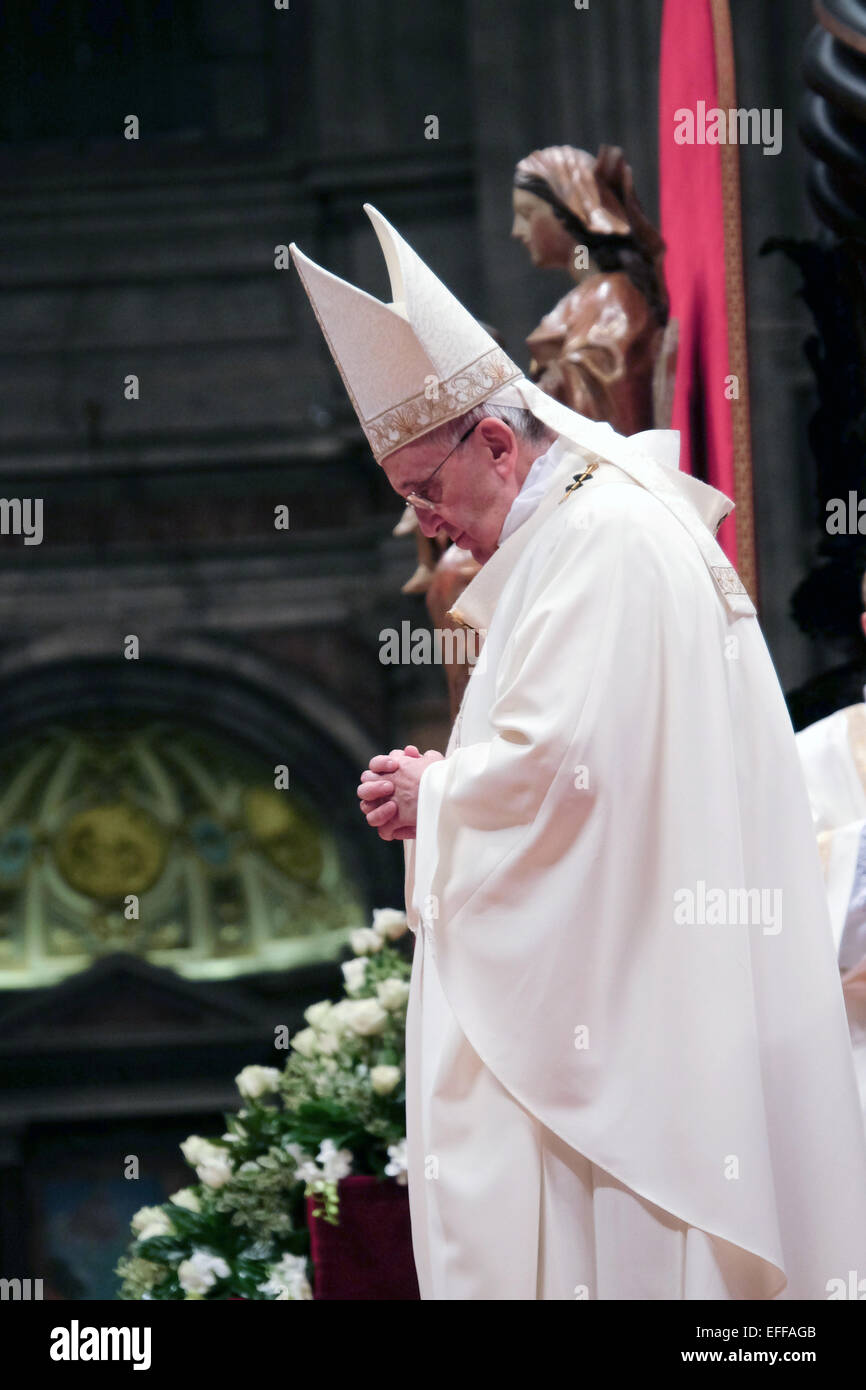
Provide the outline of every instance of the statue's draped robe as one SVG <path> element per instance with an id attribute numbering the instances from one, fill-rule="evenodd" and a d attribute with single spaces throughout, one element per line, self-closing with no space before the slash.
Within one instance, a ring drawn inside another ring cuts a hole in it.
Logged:
<path id="1" fill-rule="evenodd" d="M 632 435 L 653 425 L 653 385 L 657 359 L 665 332 L 644 296 L 623 271 L 590 275 L 556 304 L 526 340 L 534 362 L 533 379 L 548 393 L 587 419 L 609 422 L 619 434 Z"/>
<path id="2" fill-rule="evenodd" d="M 826 885 L 831 927 L 840 967 L 863 1112 L 866 1125 L 866 703 L 849 706 L 813 724 L 797 735 L 797 745 L 805 775 Z"/>
<path id="3" fill-rule="evenodd" d="M 610 463 L 559 505 L 580 457 L 566 452 L 536 513 L 502 545 L 459 599 L 460 615 L 487 635 L 443 760 L 425 769 L 420 785 L 416 840 L 405 842 L 407 909 L 416 938 L 407 1026 L 407 1137 L 413 1241 L 422 1299 L 716 1298 L 826 1298 L 827 1281 L 866 1269 L 866 1150 L 844 1009 L 805 787 L 782 695 L 755 616 L 732 618 L 696 542 L 663 502 Z M 677 902 L 702 882 L 708 890 L 781 890 L 781 931 L 770 913 L 752 925 L 677 921 Z"/>

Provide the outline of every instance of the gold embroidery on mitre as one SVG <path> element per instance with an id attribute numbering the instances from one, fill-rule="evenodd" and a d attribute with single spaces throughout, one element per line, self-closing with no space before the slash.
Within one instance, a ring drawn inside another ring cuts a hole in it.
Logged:
<path id="1" fill-rule="evenodd" d="M 846 717 L 848 742 L 852 757 L 862 785 L 866 791 L 866 707 L 862 704 L 856 704 L 846 708 L 844 712 Z"/>
<path id="2" fill-rule="evenodd" d="M 500 348 L 494 348 L 446 380 L 436 382 L 436 397 L 429 400 L 424 391 L 390 408 L 374 419 L 363 423 L 363 428 L 377 462 L 426 433 L 432 428 L 464 413 L 485 400 L 498 389 L 521 376 L 522 372 Z"/>
<path id="3" fill-rule="evenodd" d="M 712 566 L 711 569 L 720 590 L 724 594 L 740 594 L 747 595 L 747 591 L 733 567 Z"/>

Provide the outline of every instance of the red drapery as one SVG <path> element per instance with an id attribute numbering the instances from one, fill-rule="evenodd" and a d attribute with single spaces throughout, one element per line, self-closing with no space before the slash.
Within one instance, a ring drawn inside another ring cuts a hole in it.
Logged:
<path id="1" fill-rule="evenodd" d="M 682 466 L 726 493 L 736 504 L 736 512 L 720 527 L 719 540 L 754 599 L 757 585 L 755 556 L 744 291 L 742 261 L 738 145 L 699 142 L 704 129 L 703 112 L 736 109 L 733 50 L 728 0 L 664 0 L 660 78 L 660 199 L 662 230 L 667 246 L 665 265 L 673 316 L 679 320 L 679 349 L 672 426 L 681 432 Z M 686 110 L 694 114 L 696 141 L 678 144 L 674 133 L 685 125 L 677 113 Z"/>

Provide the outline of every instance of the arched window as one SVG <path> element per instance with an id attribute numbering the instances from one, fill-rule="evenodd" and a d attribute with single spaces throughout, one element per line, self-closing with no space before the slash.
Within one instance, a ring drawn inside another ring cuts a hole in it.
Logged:
<path id="1" fill-rule="evenodd" d="M 285 779 L 263 757 L 214 732 L 175 720 L 99 717 L 67 725 L 56 723 L 21 734 L 0 751 L 0 988 L 51 984 L 108 952 L 127 951 L 196 979 L 220 979 L 253 971 L 285 968 L 337 955 L 351 930 L 367 921 L 362 888 L 353 877 L 339 843 L 305 793 L 277 785 Z"/>

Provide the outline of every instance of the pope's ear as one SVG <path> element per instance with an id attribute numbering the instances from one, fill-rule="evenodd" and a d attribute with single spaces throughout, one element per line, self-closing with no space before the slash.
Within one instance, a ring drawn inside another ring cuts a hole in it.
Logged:
<path id="1" fill-rule="evenodd" d="M 483 442 L 492 448 L 497 457 L 501 452 L 510 450 L 513 441 L 518 439 L 507 423 L 495 416 L 490 416 L 479 422 L 478 432 Z"/>
<path id="2" fill-rule="evenodd" d="M 860 621 L 862 630 L 864 634 L 864 637 L 866 637 L 866 611 L 861 616 Z"/>

